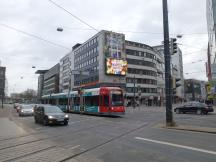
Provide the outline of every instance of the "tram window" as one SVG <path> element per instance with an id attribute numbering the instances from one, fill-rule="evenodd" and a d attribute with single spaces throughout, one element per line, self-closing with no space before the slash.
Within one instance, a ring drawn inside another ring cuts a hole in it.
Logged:
<path id="1" fill-rule="evenodd" d="M 75 97 L 74 100 L 74 106 L 79 106 L 80 104 L 80 98 L 79 97 Z"/>
<path id="2" fill-rule="evenodd" d="M 88 96 L 86 97 L 85 98 L 85 105 L 88 106 L 98 106 L 99 104 L 99 96 Z"/>
<path id="3" fill-rule="evenodd" d="M 112 95 L 112 105 L 115 106 L 123 106 L 123 98 L 122 94 L 121 94 L 118 92 L 113 92 Z"/>

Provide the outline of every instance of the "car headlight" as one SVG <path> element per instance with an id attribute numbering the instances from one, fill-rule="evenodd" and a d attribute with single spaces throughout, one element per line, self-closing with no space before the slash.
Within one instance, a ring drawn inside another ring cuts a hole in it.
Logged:
<path id="1" fill-rule="evenodd" d="M 21 112 L 24 112 L 24 110 L 21 110 Z"/>
<path id="2" fill-rule="evenodd" d="M 51 116 L 48 116 L 49 119 L 53 119 L 55 117 Z"/>
<path id="3" fill-rule="evenodd" d="M 65 117 L 66 118 L 70 117 L 66 114 Z"/>

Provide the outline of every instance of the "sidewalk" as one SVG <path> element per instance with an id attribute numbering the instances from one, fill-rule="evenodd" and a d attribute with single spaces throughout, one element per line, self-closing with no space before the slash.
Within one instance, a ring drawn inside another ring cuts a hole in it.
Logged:
<path id="1" fill-rule="evenodd" d="M 19 136 L 26 134 L 26 132 L 20 127 L 15 124 L 17 123 L 15 123 L 10 119 L 10 115 L 11 107 L 10 107 L 6 105 L 3 109 L 1 107 L 0 110 L 0 140 L 11 138 Z"/>

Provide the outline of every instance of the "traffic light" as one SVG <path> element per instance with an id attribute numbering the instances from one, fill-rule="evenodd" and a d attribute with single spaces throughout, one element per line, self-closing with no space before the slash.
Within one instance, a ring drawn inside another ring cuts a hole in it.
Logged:
<path id="1" fill-rule="evenodd" d="M 178 50 L 177 43 L 177 39 L 175 38 L 171 38 L 171 42 L 170 40 L 171 44 L 170 43 L 171 48 L 170 46 L 171 54 L 172 55 L 176 54 Z"/>
<path id="2" fill-rule="evenodd" d="M 182 79 L 178 78 L 172 77 L 172 87 L 173 95 L 177 94 L 176 93 L 176 89 L 181 86 L 181 83 L 178 82 Z"/>

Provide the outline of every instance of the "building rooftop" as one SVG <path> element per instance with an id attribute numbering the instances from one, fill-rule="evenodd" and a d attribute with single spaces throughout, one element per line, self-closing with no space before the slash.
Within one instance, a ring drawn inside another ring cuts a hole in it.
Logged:
<path id="1" fill-rule="evenodd" d="M 34 73 L 37 74 L 44 74 L 49 70 L 38 70 Z"/>

